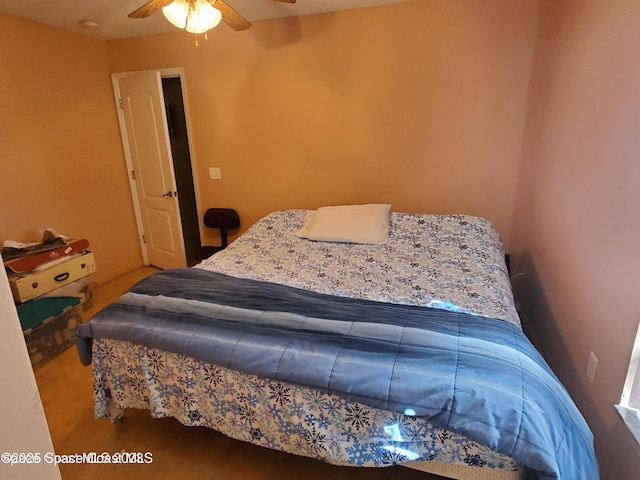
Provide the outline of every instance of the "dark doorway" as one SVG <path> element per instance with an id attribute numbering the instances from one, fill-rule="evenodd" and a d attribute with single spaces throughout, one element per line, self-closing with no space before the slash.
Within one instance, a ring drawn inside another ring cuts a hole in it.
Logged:
<path id="1" fill-rule="evenodd" d="M 178 194 L 179 207 L 188 266 L 192 266 L 196 263 L 193 254 L 201 245 L 197 208 L 186 123 L 180 78 L 173 77 L 171 78 L 162 78 L 163 93 L 164 97 L 169 135 L 173 160 L 174 170 Z"/>

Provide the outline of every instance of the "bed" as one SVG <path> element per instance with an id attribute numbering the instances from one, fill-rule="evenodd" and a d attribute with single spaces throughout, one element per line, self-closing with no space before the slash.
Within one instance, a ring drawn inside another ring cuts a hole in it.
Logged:
<path id="1" fill-rule="evenodd" d="M 513 300 L 500 235 L 488 220 L 472 216 L 387 213 L 388 238 L 378 244 L 310 240 L 299 236 L 316 212 L 289 210 L 266 215 L 226 249 L 192 268 L 167 270 L 144 279 L 77 331 L 77 344 L 83 363 L 93 365 L 95 417 L 116 420 L 129 408 L 148 409 L 154 417 L 173 417 L 186 425 L 203 425 L 243 441 L 340 465 L 379 467 L 402 464 L 452 478 L 487 479 L 550 478 L 590 480 L 599 478 L 591 432 L 569 395 L 522 332 Z"/>

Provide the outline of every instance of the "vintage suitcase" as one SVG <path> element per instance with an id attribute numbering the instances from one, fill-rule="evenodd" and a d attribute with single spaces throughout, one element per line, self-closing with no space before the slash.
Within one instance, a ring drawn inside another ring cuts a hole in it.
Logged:
<path id="1" fill-rule="evenodd" d="M 56 264 L 44 270 L 22 275 L 15 274 L 8 272 L 9 280 L 14 299 L 18 303 L 25 302 L 76 280 L 94 273 L 96 269 L 94 257 L 90 251 L 83 254 L 71 257 L 67 260 Z"/>
<path id="2" fill-rule="evenodd" d="M 79 297 L 48 297 L 31 300 L 18 306 L 17 310 L 33 368 L 38 368 L 57 356 L 75 343 L 75 331 L 83 322 Z"/>

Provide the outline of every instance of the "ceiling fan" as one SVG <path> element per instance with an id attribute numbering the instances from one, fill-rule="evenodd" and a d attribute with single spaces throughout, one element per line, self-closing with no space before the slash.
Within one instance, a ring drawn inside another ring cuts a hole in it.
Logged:
<path id="1" fill-rule="evenodd" d="M 189 9 L 184 12 L 191 12 L 203 5 L 207 7 L 212 6 L 216 10 L 220 12 L 221 19 L 235 31 L 247 30 L 252 24 L 236 11 L 223 0 L 152 0 L 127 15 L 131 18 L 146 18 L 162 8 L 165 13 L 164 7 L 168 7 L 171 4 L 181 4 L 185 9 Z M 296 0 L 273 0 L 273 1 L 285 3 L 296 3 Z M 179 26 L 169 18 L 166 12 L 165 15 L 174 25 Z M 185 28 L 184 26 L 179 28 Z"/>

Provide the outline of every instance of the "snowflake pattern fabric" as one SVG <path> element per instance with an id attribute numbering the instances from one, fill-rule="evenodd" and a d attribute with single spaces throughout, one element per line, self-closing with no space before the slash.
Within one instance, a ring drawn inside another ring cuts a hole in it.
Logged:
<path id="1" fill-rule="evenodd" d="M 520 465 L 507 457 L 469 440 L 462 436 L 434 426 L 425 419 L 392 413 L 345 400 L 337 396 L 312 389 L 234 371 L 178 355 L 122 341 L 95 339 L 93 349 L 95 413 L 97 418 L 118 417 L 128 408 L 149 409 L 153 418 L 173 417 L 187 426 L 203 426 L 217 430 L 233 438 L 269 448 L 318 459 L 332 464 L 371 467 L 389 466 L 409 461 L 432 460 L 484 468 L 517 471 Z"/>
<path id="2" fill-rule="evenodd" d="M 435 215 L 396 213 L 390 214 L 390 239 L 386 245 L 368 245 L 341 243 L 317 242 L 299 238 L 295 234 L 303 225 L 306 210 L 288 210 L 270 214 L 260 220 L 226 249 L 200 263 L 196 267 L 237 277 L 282 284 L 326 294 L 393 303 L 435 307 L 506 320 L 520 327 L 507 272 L 502 243 L 498 232 L 487 219 L 464 215 Z"/>

